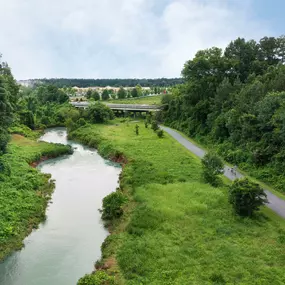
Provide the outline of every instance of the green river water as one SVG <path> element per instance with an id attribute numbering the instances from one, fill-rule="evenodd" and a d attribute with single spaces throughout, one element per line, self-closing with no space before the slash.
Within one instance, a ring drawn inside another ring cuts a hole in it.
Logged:
<path id="1" fill-rule="evenodd" d="M 85 274 L 91 272 L 94 268 L 94 263 L 101 255 L 100 246 L 108 234 L 102 223 L 98 209 L 101 208 L 103 198 L 115 190 L 118 185 L 118 177 L 121 170 L 119 166 L 104 159 L 94 150 L 73 142 L 67 141 L 67 134 L 65 128 L 54 128 L 46 131 L 40 140 L 57 143 L 70 144 L 74 147 L 74 153 L 71 155 L 45 161 L 37 167 L 43 172 L 52 174 L 56 187 L 47 211 L 47 220 L 40 225 L 38 229 L 32 232 L 24 241 L 25 247 L 9 256 L 0 266 L 0 285 L 71 285 L 76 284 L 77 280 Z"/>

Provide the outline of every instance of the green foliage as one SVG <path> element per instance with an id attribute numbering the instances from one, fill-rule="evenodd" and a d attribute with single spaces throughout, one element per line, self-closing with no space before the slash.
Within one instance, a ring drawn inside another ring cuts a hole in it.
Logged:
<path id="1" fill-rule="evenodd" d="M 134 87 L 131 91 L 131 97 L 135 98 L 138 97 L 139 97 L 138 94 L 138 90 L 135 88 Z"/>
<path id="2" fill-rule="evenodd" d="M 102 123 L 113 119 L 114 117 L 113 111 L 110 108 L 103 104 L 99 103 L 94 103 L 96 104 L 90 104 L 86 111 L 86 117 L 93 123 Z"/>
<path id="3" fill-rule="evenodd" d="M 159 128 L 157 121 L 153 120 L 151 123 L 151 128 L 154 129 L 152 130 L 156 132 Z"/>
<path id="4" fill-rule="evenodd" d="M 84 118 L 80 118 L 77 123 L 79 126 L 85 126 L 87 123 L 85 119 Z"/>
<path id="5" fill-rule="evenodd" d="M 229 193 L 229 202 L 232 204 L 235 211 L 238 215 L 245 216 L 252 216 L 255 212 L 260 210 L 260 207 L 266 204 L 267 202 L 266 194 L 259 184 L 255 183 L 251 181 L 246 178 L 242 179 L 238 179 L 234 181 L 230 188 Z"/>
<path id="6" fill-rule="evenodd" d="M 28 164 L 37 161 L 43 156 L 50 157 L 54 157 L 71 152 L 70 147 L 62 145 L 39 142 L 17 135 L 13 135 L 12 141 L 9 143 L 7 153 L 0 157 L 0 212 L 0 261 L 14 250 L 22 247 L 22 241 L 31 230 L 39 224 L 45 217 L 45 211 L 48 201 L 53 189 L 53 183 L 49 181 L 50 176 L 41 173 L 36 169 L 33 168 Z"/>
<path id="7" fill-rule="evenodd" d="M 76 86 L 80 88 L 93 87 L 95 86 L 102 87 L 110 86 L 115 87 L 121 87 L 119 86 L 128 87 L 135 86 L 139 84 L 140 86 L 145 87 L 164 86 L 166 87 L 184 83 L 182 78 L 168 78 L 146 79 L 71 79 L 67 78 L 55 79 L 46 79 L 45 78 L 39 80 L 45 84 L 51 84 L 61 88 L 65 86 L 68 87 L 72 87 Z M 38 83 L 36 79 L 31 82 Z M 156 90 L 158 89 L 160 88 L 156 88 Z"/>
<path id="8" fill-rule="evenodd" d="M 218 175 L 220 175 L 222 174 L 224 170 L 223 171 L 224 166 L 222 161 L 218 155 L 212 152 L 209 152 L 203 157 L 202 162 L 203 170 L 203 174 L 205 181 L 209 183 L 214 186 L 217 186 L 219 181 Z"/>
<path id="9" fill-rule="evenodd" d="M 62 104 L 69 101 L 69 96 L 63 91 L 55 86 L 51 85 L 41 85 L 35 90 L 35 94 L 40 103 L 44 104 L 48 102 L 53 103 L 51 102 L 55 102 L 57 103 Z"/>
<path id="10" fill-rule="evenodd" d="M 65 123 L 65 124 L 67 128 L 68 132 L 71 132 L 78 128 L 78 126 L 76 122 L 75 122 L 70 118 L 68 118 Z"/>
<path id="11" fill-rule="evenodd" d="M 19 112 L 20 119 L 20 123 L 25 125 L 29 128 L 33 130 L 35 127 L 35 122 L 33 113 L 31 111 L 27 110 L 28 111 L 23 111 Z"/>
<path id="12" fill-rule="evenodd" d="M 86 93 L 86 97 L 87 99 L 91 99 L 92 97 L 92 89 L 88 89 Z"/>
<path id="13" fill-rule="evenodd" d="M 104 89 L 102 93 L 102 100 L 107 101 L 105 100 L 109 100 L 110 96 L 109 95 L 109 91 L 106 89 Z"/>
<path id="14" fill-rule="evenodd" d="M 139 135 L 139 127 L 136 123 L 135 130 L 136 135 Z"/>
<path id="15" fill-rule="evenodd" d="M 96 90 L 92 92 L 91 98 L 95 99 L 93 100 L 95 101 L 99 101 L 100 99 L 100 93 L 99 95 L 98 90 L 97 92 Z"/>
<path id="16" fill-rule="evenodd" d="M 228 200 L 228 188 L 224 186 L 215 188 L 201 181 L 202 167 L 200 160 L 167 135 L 164 139 L 157 139 L 157 134 L 144 127 L 144 122 L 137 123 L 140 127 L 140 136 L 135 136 L 133 128 L 117 120 L 114 124 L 102 125 L 89 125 L 75 131 L 77 140 L 83 141 L 96 140 L 99 152 L 108 158 L 115 150 L 124 154 L 128 161 L 124 166 L 120 182 L 124 195 L 129 196 L 129 202 L 125 208 L 124 219 L 116 220 L 112 228 L 112 233 L 102 245 L 104 260 L 115 256 L 118 263 L 113 270 L 124 277 L 122 284 L 155 284 L 159 285 L 172 284 L 254 284 L 259 282 L 266 284 L 283 284 L 285 279 L 285 273 L 283 269 L 284 257 L 281 253 L 284 248 L 284 241 L 285 226 L 284 222 L 266 209 L 261 209 L 265 218 L 259 215 L 258 219 L 241 219 L 233 214 L 232 207 Z M 253 255 L 258 262 L 252 262 Z"/>
<path id="17" fill-rule="evenodd" d="M 126 104 L 139 104 L 156 105 L 161 105 L 161 100 L 162 96 L 160 95 L 156 95 L 158 96 L 146 96 L 138 98 L 133 98 L 117 99 L 113 99 L 110 101 L 111 103 Z"/>
<path id="18" fill-rule="evenodd" d="M 78 281 L 77 285 L 113 285 L 115 284 L 115 280 L 114 277 L 108 275 L 106 272 L 102 271 L 97 271 L 91 274 L 87 274 Z"/>
<path id="19" fill-rule="evenodd" d="M 1 67 L 0 69 L 0 155 L 6 151 L 6 148 L 9 138 L 7 130 L 8 128 L 11 124 L 13 116 L 12 111 L 12 107 L 10 99 L 8 95 L 9 94 L 4 85 L 5 84 L 5 80 L 3 76 L 1 74 Z"/>
<path id="20" fill-rule="evenodd" d="M 123 213 L 123 206 L 126 202 L 126 198 L 120 191 L 116 191 L 106 196 L 103 200 L 102 215 L 102 219 L 107 220 L 112 220 L 120 217 Z"/>
<path id="21" fill-rule="evenodd" d="M 43 131 L 34 131 L 32 130 L 28 127 L 24 125 L 18 124 L 17 125 L 13 125 L 13 126 L 9 128 L 9 133 L 12 134 L 18 134 L 31 139 L 37 139 L 41 136 Z"/>
<path id="22" fill-rule="evenodd" d="M 148 128 L 148 123 L 149 122 L 145 121 L 145 128 Z"/>
<path id="23" fill-rule="evenodd" d="M 264 37 L 258 42 L 239 38 L 229 44 L 223 54 L 222 50 L 214 47 L 210 49 L 198 51 L 193 59 L 186 62 L 182 72 L 186 84 L 173 89 L 163 109 L 163 118 L 166 124 L 178 129 L 210 146 L 219 149 L 219 153 L 229 162 L 241 165 L 242 169 L 246 170 L 257 178 L 263 176 L 262 180 L 270 183 L 279 190 L 285 192 L 285 184 L 280 182 L 285 176 L 282 170 L 285 166 L 285 160 L 281 159 L 285 151 L 285 107 L 285 83 L 284 48 L 285 38 Z M 266 172 L 271 175 L 260 175 Z"/>
<path id="24" fill-rule="evenodd" d="M 15 115 L 16 119 L 14 120 L 16 124 L 24 124 L 31 128 L 43 128 L 43 124 L 46 127 L 59 126 L 63 126 L 68 118 L 70 118 L 75 121 L 79 118 L 80 115 L 78 110 L 70 105 L 67 101 L 69 99 L 67 94 L 63 91 L 53 86 L 40 86 L 34 89 L 21 90 L 17 104 L 17 111 Z"/>
<path id="25" fill-rule="evenodd" d="M 118 99 L 122 99 L 126 98 L 126 90 L 122 87 L 121 86 L 117 94 Z"/>
<path id="26" fill-rule="evenodd" d="M 7 130 L 5 128 L 1 127 L 0 128 L 0 155 L 6 152 L 7 144 L 10 138 L 10 137 Z"/>
<path id="27" fill-rule="evenodd" d="M 160 138 L 163 138 L 164 134 L 163 130 L 162 129 L 158 129 L 156 133 L 158 134 L 156 135 Z"/>

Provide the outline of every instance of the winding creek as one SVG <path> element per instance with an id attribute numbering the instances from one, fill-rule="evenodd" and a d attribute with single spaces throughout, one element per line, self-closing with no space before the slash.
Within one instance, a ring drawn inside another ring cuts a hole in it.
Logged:
<path id="1" fill-rule="evenodd" d="M 0 285 L 48 285 L 52 284 L 69 285 L 75 284 L 79 278 L 93 270 L 96 259 L 100 258 L 101 253 L 100 246 L 108 234 L 103 226 L 98 209 L 101 208 L 102 200 L 105 196 L 115 190 L 118 184 L 118 177 L 121 170 L 119 166 L 103 159 L 95 150 L 67 140 L 67 134 L 65 128 L 54 128 L 46 131 L 41 140 L 49 142 L 69 144 L 75 149 L 73 155 L 48 160 L 41 163 L 38 167 L 43 173 L 52 173 L 52 179 L 55 179 L 55 190 L 48 208 L 46 221 L 40 225 L 38 229 L 32 232 L 24 241 L 25 247 L 13 254 L 0 264 Z"/>

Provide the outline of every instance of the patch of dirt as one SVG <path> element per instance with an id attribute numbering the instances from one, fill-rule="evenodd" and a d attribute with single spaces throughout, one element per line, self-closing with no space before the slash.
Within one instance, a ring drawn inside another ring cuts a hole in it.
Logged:
<path id="1" fill-rule="evenodd" d="M 118 163 L 122 165 L 124 165 L 128 162 L 126 157 L 125 157 L 121 154 L 118 155 L 110 157 L 110 160 L 114 162 Z"/>
<path id="2" fill-rule="evenodd" d="M 41 159 L 35 162 L 30 163 L 29 165 L 34 168 L 36 168 L 40 163 L 49 159 L 49 157 L 48 156 L 44 156 L 40 158 Z"/>
<path id="3" fill-rule="evenodd" d="M 25 138 L 23 135 L 17 134 L 12 134 L 12 138 L 16 141 L 17 141 L 21 140 Z"/>
<path id="4" fill-rule="evenodd" d="M 106 270 L 111 269 L 117 266 L 117 262 L 114 256 L 110 257 L 105 261 L 105 263 L 103 265 L 99 266 L 96 267 L 97 270 Z"/>

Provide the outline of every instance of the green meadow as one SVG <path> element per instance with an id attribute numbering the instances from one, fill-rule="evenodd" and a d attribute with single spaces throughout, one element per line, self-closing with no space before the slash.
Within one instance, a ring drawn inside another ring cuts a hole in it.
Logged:
<path id="1" fill-rule="evenodd" d="M 267 208 L 263 208 L 259 214 L 253 219 L 237 217 L 230 206 L 227 193 L 229 182 L 223 178 L 223 186 L 215 189 L 201 179 L 202 168 L 200 160 L 166 134 L 161 139 L 149 128 L 145 128 L 143 123 L 118 121 L 108 125 L 87 125 L 71 133 L 70 137 L 90 146 L 97 146 L 99 153 L 114 160 L 124 156 L 125 163 L 121 177 L 121 189 L 128 199 L 124 209 L 124 216 L 110 225 L 111 234 L 102 245 L 102 260 L 97 264 L 104 264 L 109 274 L 114 275 L 117 284 L 246 284 L 285 284 L 285 223 Z M 135 124 L 139 125 L 139 135 L 135 135 Z"/>

